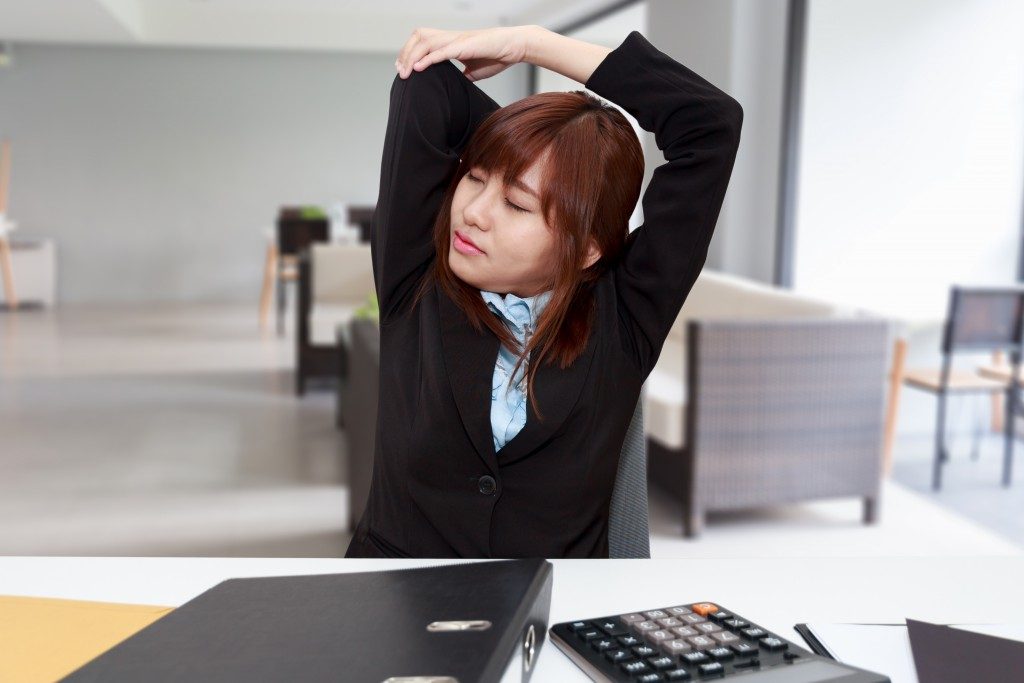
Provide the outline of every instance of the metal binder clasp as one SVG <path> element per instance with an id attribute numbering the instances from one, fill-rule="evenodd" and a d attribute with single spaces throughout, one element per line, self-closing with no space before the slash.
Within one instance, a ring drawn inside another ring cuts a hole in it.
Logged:
<path id="1" fill-rule="evenodd" d="M 490 621 L 484 620 L 465 620 L 463 621 L 439 621 L 428 624 L 427 629 L 430 632 L 474 631 L 479 631 L 489 629 L 492 625 Z"/>

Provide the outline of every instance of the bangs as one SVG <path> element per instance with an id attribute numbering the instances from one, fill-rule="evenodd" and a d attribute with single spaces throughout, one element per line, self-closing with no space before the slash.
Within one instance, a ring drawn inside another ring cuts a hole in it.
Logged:
<path id="1" fill-rule="evenodd" d="M 528 109 L 494 120 L 492 125 L 483 124 L 468 146 L 463 157 L 463 172 L 468 172 L 470 168 L 477 167 L 489 173 L 499 173 L 505 185 L 510 185 L 517 180 L 537 161 L 550 154 L 555 140 L 565 121 L 553 116 L 537 116 L 540 107 L 535 105 L 532 111 Z M 542 205 L 548 206 L 549 175 L 552 171 L 551 158 L 546 168 L 541 170 L 540 192 Z"/>

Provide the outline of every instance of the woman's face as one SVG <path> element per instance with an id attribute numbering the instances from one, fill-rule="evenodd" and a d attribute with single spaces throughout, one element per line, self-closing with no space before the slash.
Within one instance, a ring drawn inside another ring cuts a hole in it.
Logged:
<path id="1" fill-rule="evenodd" d="M 553 232 L 542 214 L 539 196 L 544 160 L 538 160 L 514 184 L 505 186 L 499 173 L 490 174 L 477 167 L 471 168 L 458 183 L 451 206 L 449 246 L 449 264 L 455 275 L 476 288 L 503 294 L 511 292 L 521 297 L 533 296 L 551 288 L 555 264 Z M 469 240 L 477 249 L 464 243 L 461 238 Z"/>

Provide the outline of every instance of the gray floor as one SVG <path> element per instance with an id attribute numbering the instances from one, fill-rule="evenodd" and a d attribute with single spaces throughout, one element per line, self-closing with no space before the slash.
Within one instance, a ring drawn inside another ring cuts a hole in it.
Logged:
<path id="1" fill-rule="evenodd" d="M 987 434 L 980 438 L 976 461 L 972 456 L 973 444 L 969 434 L 955 435 L 950 447 L 950 460 L 943 466 L 941 491 L 935 492 L 931 490 L 934 444 L 933 437 L 906 437 L 901 439 L 898 445 L 899 458 L 895 459 L 892 474 L 894 480 L 939 504 L 968 518 L 1018 544 L 1024 545 L 1024 446 L 1018 438 L 1014 449 L 1013 480 L 1010 488 L 1002 487 L 1003 439 L 1001 435 Z"/>
<path id="2" fill-rule="evenodd" d="M 291 342 L 257 331 L 255 307 L 65 307 L 61 310 L 0 315 L 0 527 L 0 554 L 174 555 L 213 556 L 339 556 L 347 546 L 346 520 L 347 493 L 341 474 L 345 442 L 333 426 L 334 401 L 330 392 L 316 392 L 299 401 L 292 393 Z"/>

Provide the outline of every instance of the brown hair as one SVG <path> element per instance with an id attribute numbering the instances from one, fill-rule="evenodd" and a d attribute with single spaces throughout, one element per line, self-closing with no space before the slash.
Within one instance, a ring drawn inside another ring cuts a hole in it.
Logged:
<path id="1" fill-rule="evenodd" d="M 629 122 L 618 109 L 583 91 L 538 93 L 496 110 L 484 119 L 469 141 L 447 190 L 433 227 L 436 258 L 420 284 L 415 300 L 423 296 L 434 279 L 461 309 L 478 332 L 486 325 L 509 350 L 520 346 L 505 324 L 489 310 L 478 289 L 457 278 L 448 264 L 452 199 L 460 180 L 473 167 L 500 173 L 506 185 L 517 179 L 536 160 L 548 155 L 540 188 L 542 212 L 555 237 L 556 267 L 551 279 L 551 296 L 511 373 L 514 378 L 527 355 L 526 394 L 539 418 L 540 414 L 533 391 L 536 369 L 543 362 L 558 362 L 563 369 L 570 366 L 586 347 L 593 325 L 593 285 L 622 252 L 628 232 L 628 221 L 639 196 L 644 166 L 642 148 Z M 583 269 L 591 240 L 602 254 L 589 268 Z"/>

